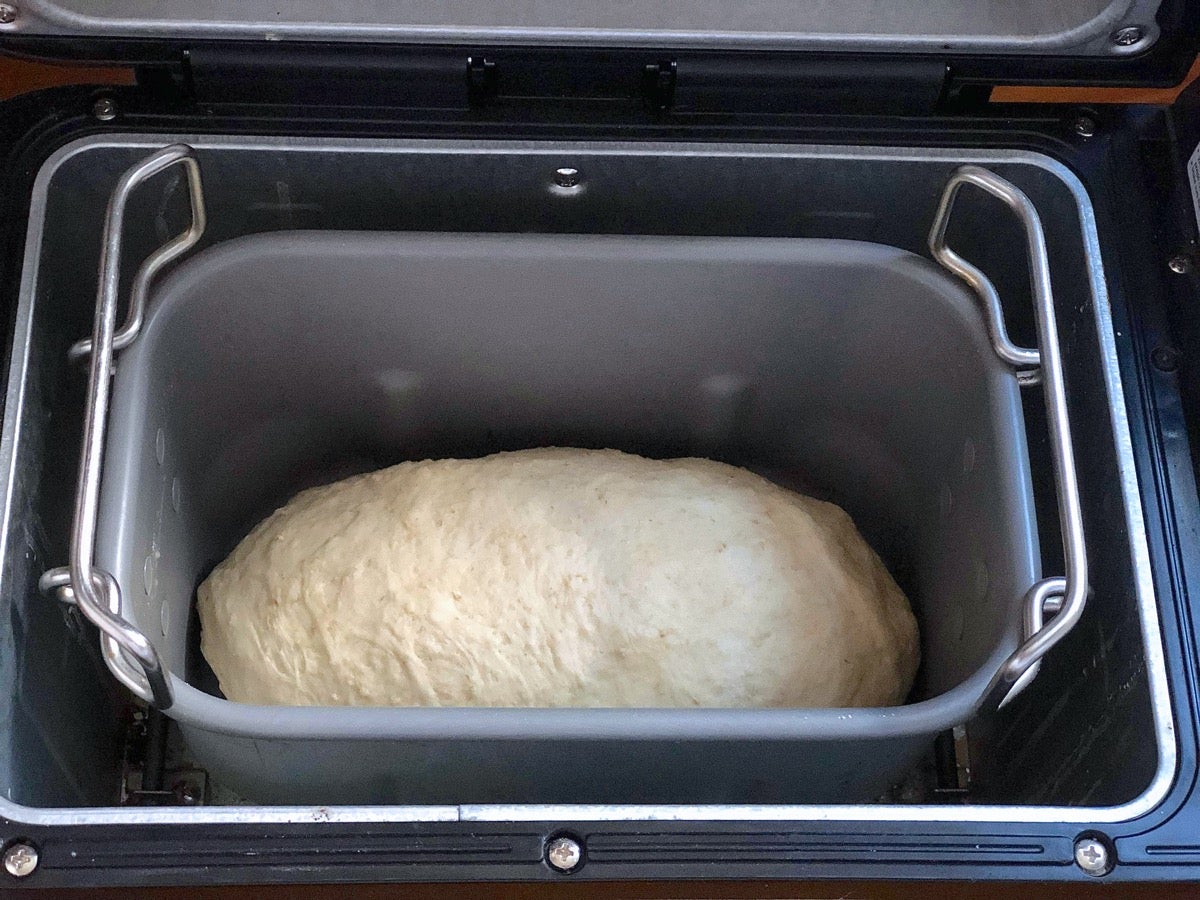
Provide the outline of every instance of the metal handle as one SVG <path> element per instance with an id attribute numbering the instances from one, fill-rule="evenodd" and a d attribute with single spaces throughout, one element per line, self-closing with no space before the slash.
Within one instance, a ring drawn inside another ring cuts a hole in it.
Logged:
<path id="1" fill-rule="evenodd" d="M 133 282 L 125 322 L 113 335 L 112 350 L 118 351 L 132 344 L 140 332 L 148 302 L 149 289 L 162 269 L 182 255 L 198 241 L 206 226 L 205 203 L 198 165 L 191 148 L 181 144 L 165 148 L 155 156 L 169 154 L 175 157 L 142 176 L 138 183 L 178 162 L 186 167 L 192 217 L 192 223 L 188 229 L 161 247 L 147 258 L 140 267 Z M 69 349 L 69 359 L 74 363 L 86 358 L 92 351 L 93 338 L 82 338 Z M 142 165 L 149 164 L 153 157 L 144 161 Z M 186 151 L 186 156 L 175 156 Z"/>
<path id="2" fill-rule="evenodd" d="M 101 630 L 102 655 L 113 674 L 136 695 L 164 710 L 173 703 L 172 689 L 157 652 L 146 636 L 121 616 L 120 586 L 112 575 L 94 564 L 100 485 L 115 351 L 131 343 L 141 326 L 149 287 L 160 270 L 200 241 L 206 222 L 199 166 L 192 147 L 180 144 L 161 149 L 124 172 L 108 204 L 99 270 L 100 274 L 92 338 L 73 345 L 70 356 L 74 360 L 90 354 L 89 387 L 85 408 L 83 445 L 72 528 L 69 566 L 48 571 L 39 580 L 43 591 L 56 591 L 63 599 L 75 603 L 83 614 Z M 128 318 L 120 332 L 114 332 L 120 279 L 120 259 L 125 210 L 131 193 L 148 179 L 176 164 L 184 165 L 188 180 L 192 220 L 185 231 L 149 255 L 135 277 Z"/>
<path id="3" fill-rule="evenodd" d="M 1016 186 L 982 167 L 967 165 L 955 171 L 946 185 L 929 237 L 929 248 L 936 261 L 971 285 L 982 302 L 996 355 L 1016 369 L 1040 366 L 1048 419 L 1064 550 L 1065 576 L 1045 578 L 1033 585 L 1024 598 L 1023 641 L 994 675 L 986 697 L 1002 707 L 1033 681 L 1043 656 L 1077 624 L 1086 604 L 1088 591 L 1087 558 L 1074 455 L 1045 236 L 1038 212 L 1027 196 Z M 985 274 L 945 245 L 946 233 L 955 201 L 963 185 L 973 185 L 1005 203 L 1019 217 L 1025 231 L 1039 343 L 1039 350 L 1018 347 L 1008 338 L 997 291 Z M 1022 384 L 1034 383 L 1029 378 L 1017 371 Z"/>

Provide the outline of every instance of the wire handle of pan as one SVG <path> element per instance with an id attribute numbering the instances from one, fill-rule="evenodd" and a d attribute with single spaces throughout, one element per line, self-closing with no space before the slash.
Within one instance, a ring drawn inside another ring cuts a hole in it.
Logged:
<path id="1" fill-rule="evenodd" d="M 1013 184 L 982 167 L 967 165 L 956 170 L 947 183 L 928 239 L 933 258 L 972 287 L 981 302 L 992 347 L 1023 386 L 1041 383 L 1046 402 L 1064 547 L 1065 575 L 1044 578 L 1030 587 L 1023 601 L 1022 642 L 995 673 L 984 699 L 1001 707 L 1033 681 L 1044 655 L 1072 629 L 1082 614 L 1088 595 L 1086 548 L 1044 231 L 1033 203 Z M 106 215 L 93 334 L 70 347 L 71 361 L 89 360 L 89 384 L 85 412 L 85 426 L 68 565 L 46 571 L 39 582 L 42 590 L 74 605 L 100 629 L 104 660 L 120 682 L 141 698 L 165 711 L 174 702 L 169 678 L 151 641 L 121 615 L 121 587 L 113 576 L 95 564 L 95 546 L 104 446 L 115 354 L 135 341 L 144 321 L 150 288 L 163 269 L 197 244 L 206 227 L 202 180 L 193 148 L 178 143 L 151 154 L 125 172 L 115 188 Z M 1019 217 L 1026 234 L 1039 342 L 1038 349 L 1019 347 L 1008 336 L 998 292 L 985 274 L 946 245 L 946 233 L 960 189 L 970 184 L 1003 201 Z M 175 165 L 183 165 L 187 178 L 192 220 L 185 230 L 149 255 L 134 276 L 126 320 L 116 328 L 124 215 L 130 195 L 145 181 Z"/>
<path id="2" fill-rule="evenodd" d="M 155 152 L 128 169 L 119 180 L 107 207 L 99 269 L 100 273 L 92 336 L 73 345 L 69 353 L 72 362 L 89 358 L 89 380 L 84 419 L 84 433 L 70 543 L 70 565 L 49 570 L 40 578 L 39 588 L 77 606 L 83 615 L 101 630 L 102 657 L 116 678 L 136 695 L 164 711 L 174 703 L 170 682 L 158 653 L 148 638 L 121 615 L 121 587 L 111 573 L 94 564 L 101 476 L 115 353 L 133 343 L 142 326 L 150 287 L 163 269 L 197 244 L 207 226 L 200 168 L 193 148 L 179 143 Z M 116 329 L 123 233 L 127 203 L 135 190 L 150 178 L 178 164 L 185 169 L 192 218 L 186 229 L 145 258 L 134 279 L 126 319 L 120 329 Z"/>
<path id="3" fill-rule="evenodd" d="M 1002 707 L 1030 684 L 1037 674 L 1042 658 L 1074 628 L 1083 613 L 1088 597 L 1088 562 L 1059 338 L 1044 229 L 1034 204 L 1017 186 L 987 169 L 966 164 L 954 171 L 946 185 L 927 241 L 934 259 L 969 285 L 979 298 L 991 342 L 998 357 L 1013 369 L 1019 385 L 1041 384 L 1046 405 L 1057 501 L 1064 548 L 1064 576 L 1046 577 L 1032 585 L 1023 598 L 1022 641 L 995 673 L 983 701 Z M 1025 235 L 1039 347 L 1034 349 L 1017 346 L 1008 336 L 998 291 L 985 274 L 946 245 L 946 235 L 953 209 L 962 187 L 971 185 L 1002 201 L 1021 223 Z"/>

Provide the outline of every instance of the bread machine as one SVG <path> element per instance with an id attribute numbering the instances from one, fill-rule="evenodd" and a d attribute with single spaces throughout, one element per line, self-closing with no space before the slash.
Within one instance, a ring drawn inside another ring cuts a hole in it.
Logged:
<path id="1" fill-rule="evenodd" d="M 1197 416 L 1197 93 L 1166 107 L 1002 104 L 990 98 L 995 84 L 1162 85 L 1178 81 L 1200 45 L 1200 13 L 1175 0 L 1002 3 L 722 3 L 563 4 L 243 2 L 230 7 L 28 0 L 0 4 L 0 49 L 16 55 L 135 66 L 134 87 L 52 89 L 0 103 L 1 282 L 7 345 L 0 464 L 4 516 L 0 537 L 0 833 L 7 886 L 296 881 L 546 880 L 803 877 L 1164 880 L 1200 877 L 1194 589 L 1200 563 L 1193 441 Z M 550 444 L 720 458 L 845 505 L 913 600 L 922 629 L 924 663 L 908 705 L 884 710 L 500 710 L 256 708 L 224 701 L 197 650 L 194 586 L 257 519 L 307 484 L 409 458 L 471 455 Z"/>

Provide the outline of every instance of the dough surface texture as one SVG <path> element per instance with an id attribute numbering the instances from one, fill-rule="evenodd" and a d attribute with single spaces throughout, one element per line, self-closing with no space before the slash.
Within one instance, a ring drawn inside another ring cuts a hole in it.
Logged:
<path id="1" fill-rule="evenodd" d="M 259 524 L 198 588 L 203 652 L 228 699 L 244 703 L 289 705 L 574 707 L 839 707 L 895 705 L 906 698 L 918 665 L 918 631 L 909 603 L 841 508 L 791 492 L 743 469 L 703 459 L 652 460 L 619 452 L 551 448 L 498 454 L 480 459 L 411 462 L 304 491 Z"/>

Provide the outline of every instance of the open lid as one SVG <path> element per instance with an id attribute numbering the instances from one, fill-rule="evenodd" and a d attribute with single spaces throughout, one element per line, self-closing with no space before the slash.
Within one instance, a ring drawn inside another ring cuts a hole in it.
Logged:
<path id="1" fill-rule="evenodd" d="M 656 49 L 668 51 L 782 51 L 824 54 L 928 56 L 951 62 L 974 59 L 979 76 L 1045 83 L 1164 83 L 1176 80 L 1196 52 L 1194 19 L 1187 0 L 572 0 L 198 0 L 5 0 L 15 13 L 0 25 L 0 47 L 36 49 L 49 56 L 116 59 L 145 57 L 147 47 L 176 49 L 197 42 L 320 42 L 324 44 L 399 44 Z"/>

